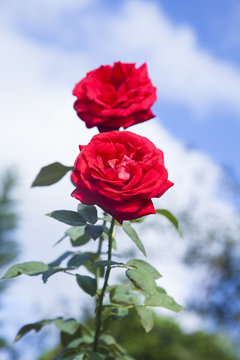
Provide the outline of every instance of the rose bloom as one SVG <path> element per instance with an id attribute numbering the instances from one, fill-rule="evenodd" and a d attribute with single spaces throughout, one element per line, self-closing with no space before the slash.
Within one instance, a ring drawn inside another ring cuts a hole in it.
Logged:
<path id="1" fill-rule="evenodd" d="M 118 130 L 120 127 L 127 128 L 132 125 L 140 123 L 155 117 L 150 108 L 156 100 L 156 89 L 153 85 L 148 75 L 146 63 L 136 69 L 135 63 L 125 63 L 117 62 L 112 66 L 108 65 L 100 67 L 88 73 L 86 77 L 77 83 L 73 91 L 73 95 L 77 97 L 74 106 L 78 116 L 86 123 L 87 128 L 91 128 L 97 126 L 100 132 Z"/>
<path id="2" fill-rule="evenodd" d="M 72 192 L 72 196 L 79 200 L 84 204 L 89 205 L 97 205 L 112 216 L 121 224 L 124 220 L 136 219 L 142 216 L 155 213 L 155 210 L 151 198 L 155 197 L 158 198 L 164 194 L 167 189 L 174 184 L 168 180 L 168 173 L 164 166 L 163 152 L 154 145 L 151 141 L 146 138 L 127 131 L 112 131 L 114 132 L 103 133 L 95 135 L 87 146 L 80 146 L 80 153 L 75 161 L 74 168 L 71 178 L 77 188 Z"/>

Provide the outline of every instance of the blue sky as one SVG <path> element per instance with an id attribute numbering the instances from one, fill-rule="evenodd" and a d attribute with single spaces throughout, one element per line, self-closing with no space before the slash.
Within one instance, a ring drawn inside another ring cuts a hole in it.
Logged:
<path id="1" fill-rule="evenodd" d="M 240 65 L 240 41 L 239 37 L 240 27 L 240 4 L 238 0 L 216 0 L 208 1 L 206 0 L 194 2 L 190 0 L 181 1 L 175 0 L 163 0 L 158 1 L 172 21 L 178 24 L 187 24 L 193 27 L 197 35 L 198 43 L 205 49 L 213 54 L 216 58 L 235 64 L 239 69 Z M 163 104 L 162 110 L 168 119 L 163 124 L 168 128 L 177 136 L 180 136 L 187 144 L 194 146 L 211 154 L 218 163 L 225 166 L 233 167 L 239 182 L 240 178 L 240 165 L 239 160 L 240 148 L 239 144 L 240 124 L 240 116 L 232 111 L 228 108 L 221 108 L 213 113 L 203 118 L 202 121 L 196 121 L 193 115 L 180 108 L 171 110 L 171 106 L 166 106 Z M 176 119 L 178 113 L 181 118 L 181 125 Z"/>
<path id="2" fill-rule="evenodd" d="M 199 43 L 218 57 L 233 62 L 239 65 L 240 57 L 239 39 L 238 35 L 240 26 L 239 19 L 240 5 L 238 0 L 214 0 L 208 1 L 206 0 L 193 2 L 190 0 L 181 1 L 175 0 L 162 0 L 158 1 L 171 19 L 177 23 L 185 23 L 193 27 L 197 33 Z"/>

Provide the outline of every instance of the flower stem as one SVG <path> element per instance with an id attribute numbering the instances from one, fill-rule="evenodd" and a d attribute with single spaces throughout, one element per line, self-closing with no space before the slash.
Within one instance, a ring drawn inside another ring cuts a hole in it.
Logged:
<path id="1" fill-rule="evenodd" d="M 109 264 L 107 267 L 105 275 L 104 283 L 99 297 L 98 304 L 96 312 L 96 327 L 94 340 L 93 345 L 93 351 L 97 353 L 98 346 L 98 342 L 100 334 L 101 326 L 101 321 L 103 305 L 103 300 L 108 283 L 108 281 L 111 269 L 111 265 Z M 110 262 L 112 257 L 112 243 L 114 224 L 115 221 L 113 217 L 111 223 L 111 225 L 109 230 L 108 241 L 108 261 Z"/>
<path id="2" fill-rule="evenodd" d="M 97 258 L 99 258 L 100 254 L 101 254 L 103 241 L 104 239 L 102 234 L 99 238 L 98 248 L 96 254 L 97 254 Z M 97 289 L 98 287 L 98 282 L 100 273 L 100 269 L 98 267 L 96 270 L 96 274 L 95 276 L 97 284 Z M 105 228 L 106 222 L 104 219 L 103 224 L 103 228 Z"/>

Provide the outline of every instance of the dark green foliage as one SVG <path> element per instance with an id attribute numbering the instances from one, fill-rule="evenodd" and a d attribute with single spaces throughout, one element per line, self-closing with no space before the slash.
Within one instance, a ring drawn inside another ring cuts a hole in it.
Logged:
<path id="1" fill-rule="evenodd" d="M 90 254 L 86 253 L 78 253 L 80 254 L 76 254 L 69 260 L 67 265 L 70 267 L 72 266 L 73 267 L 78 267 L 85 264 L 90 258 Z"/>
<path id="2" fill-rule="evenodd" d="M 16 213 L 16 202 L 12 200 L 12 192 L 16 184 L 16 175 L 9 171 L 4 174 L 1 179 L 0 190 L 0 270 L 2 275 L 2 268 L 11 262 L 17 257 L 19 250 L 18 246 L 14 238 L 14 232 L 17 226 L 18 222 L 18 217 Z M 0 330 L 2 335 L 0 335 L 0 353 L 2 349 L 12 357 L 12 358 L 17 359 L 17 355 L 10 345 L 3 338 L 5 335 L 2 328 Z M 2 299 L 2 292 L 9 283 L 7 280 L 0 283 L 0 295 Z M 0 307 L 1 309 L 1 302 Z"/>
<path id="3" fill-rule="evenodd" d="M 37 331 L 36 332 L 40 331 L 42 327 L 51 323 L 55 320 L 45 320 L 44 318 L 44 320 L 36 322 L 36 323 L 27 324 L 22 327 L 18 332 L 14 340 L 14 342 L 18 341 L 20 339 L 29 332 L 33 330 Z"/>
<path id="4" fill-rule="evenodd" d="M 85 233 L 90 236 L 93 240 L 95 240 L 100 237 L 100 236 L 103 232 L 103 226 L 99 225 L 88 225 L 90 224 L 86 225 L 85 229 Z"/>
<path id="5" fill-rule="evenodd" d="M 213 222 L 204 233 L 197 230 L 202 228 L 196 223 L 194 223 L 190 213 L 182 214 L 182 223 L 184 227 L 184 232 L 190 237 L 191 241 L 186 248 L 184 261 L 191 267 L 201 269 L 198 273 L 203 274 L 196 284 L 196 291 L 192 291 L 192 297 L 188 300 L 187 308 L 192 311 L 205 318 L 206 322 L 211 322 L 211 326 L 215 325 L 215 330 L 219 327 L 224 330 L 234 339 L 239 343 L 240 327 L 240 304 L 239 300 L 240 296 L 240 244 L 239 237 L 240 219 L 239 214 L 235 224 L 238 226 L 234 232 L 231 229 L 231 223 L 225 222 L 216 224 L 210 217 L 208 220 L 209 224 Z"/>
<path id="6" fill-rule="evenodd" d="M 76 279 L 78 284 L 81 288 L 84 291 L 90 295 L 93 296 L 95 295 L 97 288 L 97 284 L 96 279 L 88 276 L 78 275 L 76 275 Z"/>
<path id="7" fill-rule="evenodd" d="M 16 243 L 13 239 L 13 232 L 17 226 L 18 218 L 15 212 L 15 202 L 11 198 L 11 193 L 14 189 L 16 181 L 14 175 L 10 173 L 6 173 L 2 180 L 2 183 L 0 187 L 0 267 L 2 267 L 10 262 L 15 259 L 18 253 L 18 247 Z M 3 284 L 0 285 L 3 286 Z"/>
<path id="8" fill-rule="evenodd" d="M 91 224 L 95 224 L 97 222 L 98 218 L 97 214 L 97 210 L 95 206 L 83 205 L 85 204 L 80 203 L 78 206 L 78 211 L 82 218 L 83 217 L 86 221 L 87 222 Z"/>
<path id="9" fill-rule="evenodd" d="M 154 327 L 150 333 L 146 334 L 143 328 L 139 324 L 139 320 L 135 311 L 130 311 L 129 315 L 119 321 L 117 327 L 113 321 L 108 330 L 128 352 L 135 360 L 235 360 L 239 359 L 236 354 L 233 347 L 223 338 L 218 335 L 212 335 L 199 331 L 187 334 L 172 320 L 166 318 L 162 318 L 154 316 Z"/>
<path id="10" fill-rule="evenodd" d="M 38 360 L 51 360 L 59 354 L 60 350 L 60 348 L 55 348 L 57 349 L 53 349 L 45 352 Z"/>
<path id="11" fill-rule="evenodd" d="M 72 335 L 76 334 L 77 330 L 81 328 L 86 328 L 86 326 L 79 323 L 76 319 L 72 318 L 71 318 L 64 320 L 60 317 L 58 318 L 50 319 L 46 319 L 33 323 L 24 325 L 18 332 L 16 336 L 14 341 L 16 342 L 17 341 L 24 336 L 29 332 L 33 330 L 37 332 L 42 329 L 45 325 L 53 324 L 63 333 L 65 333 L 72 336 Z M 72 338 L 67 342 L 67 343 L 73 340 L 72 339 Z"/>
<path id="12" fill-rule="evenodd" d="M 42 277 L 43 283 L 46 283 L 51 276 L 57 273 L 61 272 L 65 272 L 69 270 L 73 270 L 72 269 L 71 267 L 61 268 L 63 267 L 57 267 L 53 268 L 49 268 L 51 269 L 45 271 L 42 273 Z"/>
<path id="13" fill-rule="evenodd" d="M 110 261 L 104 260 L 102 261 L 98 261 L 96 262 L 91 266 L 96 267 L 104 267 L 109 265 L 113 266 L 111 265 L 116 266 L 121 266 L 125 264 L 114 261 Z"/>
<path id="14" fill-rule="evenodd" d="M 101 350 L 101 354 L 92 353 L 90 349 L 83 352 L 91 356 L 98 355 L 105 360 L 202 360 L 240 360 L 234 348 L 225 338 L 215 334 L 209 334 L 202 331 L 198 331 L 190 333 L 185 333 L 175 321 L 167 318 L 162 318 L 154 315 L 154 328 L 147 334 L 140 325 L 139 319 L 139 314 L 146 325 L 148 330 L 152 324 L 148 313 L 138 314 L 131 309 L 129 315 L 123 318 L 116 324 L 115 320 L 108 322 L 108 328 L 106 333 L 100 337 Z M 80 325 L 84 332 L 78 333 L 78 329 L 72 336 L 64 332 L 68 339 L 64 346 L 69 345 L 64 351 L 50 352 L 48 356 L 47 353 L 38 360 L 68 359 L 68 355 L 75 356 L 69 359 L 74 360 L 76 356 L 76 349 L 71 344 L 75 346 L 83 344 L 87 347 L 88 343 L 92 341 L 92 333 L 87 334 L 83 327 L 85 325 Z M 104 356 L 104 347 L 115 351 L 115 355 Z M 86 356 L 84 360 L 90 358 Z M 128 352 L 127 356 L 124 349 Z M 59 354 L 57 358 L 53 357 Z M 81 351 L 77 354 L 80 356 Z"/>
<path id="15" fill-rule="evenodd" d="M 51 185 L 59 181 L 68 171 L 73 170 L 73 167 L 71 167 L 65 166 L 58 162 L 56 162 L 42 168 L 35 179 L 32 185 L 32 187 L 39 186 L 46 186 Z"/>
<path id="16" fill-rule="evenodd" d="M 59 221 L 72 226 L 81 226 L 86 224 L 86 220 L 77 212 L 66 210 L 57 210 L 47 214 L 46 215 L 51 217 Z"/>
<path id="17" fill-rule="evenodd" d="M 50 268 L 58 266 L 62 263 L 61 262 L 71 255 L 75 254 L 74 253 L 73 251 L 68 251 L 66 252 L 60 256 L 54 261 L 48 264 Z"/>

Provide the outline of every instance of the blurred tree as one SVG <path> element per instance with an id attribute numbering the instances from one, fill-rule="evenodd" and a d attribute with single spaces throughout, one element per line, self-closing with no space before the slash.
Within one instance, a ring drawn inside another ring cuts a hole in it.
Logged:
<path id="1" fill-rule="evenodd" d="M 164 318 L 155 316 L 155 325 L 152 331 L 147 334 L 140 325 L 139 321 L 135 313 L 131 312 L 130 316 L 121 320 L 121 326 L 116 327 L 113 321 L 110 328 L 111 333 L 115 333 L 119 342 L 128 350 L 129 354 L 137 360 L 224 360 L 237 360 L 238 358 L 232 345 L 224 338 L 215 334 L 210 334 L 200 331 L 189 333 L 185 333 L 176 322 L 168 318 Z"/>
<path id="2" fill-rule="evenodd" d="M 16 184 L 16 178 L 14 174 L 10 172 L 6 172 L 3 176 L 1 180 L 0 191 L 0 269 L 2 274 L 2 267 L 12 262 L 17 256 L 19 251 L 18 246 L 14 238 L 14 231 L 16 228 L 18 222 L 18 218 L 15 212 L 15 201 L 11 199 L 12 192 Z M 4 336 L 0 336 L 0 354 L 4 353 L 8 355 L 8 359 L 16 360 L 17 356 L 9 344 L 5 341 Z M 7 285 L 9 281 L 4 281 L 0 283 L 0 291 L 1 295 Z M 1 309 L 1 302 L 0 307 Z"/>
<path id="3" fill-rule="evenodd" d="M 189 248 L 185 258 L 186 263 L 193 266 L 203 265 L 204 269 L 201 284 L 197 284 L 198 288 L 201 288 L 201 292 L 193 292 L 192 299 L 189 300 L 189 309 L 196 312 L 210 321 L 212 325 L 221 328 L 233 336 L 239 335 L 240 329 L 240 305 L 239 301 L 240 295 L 240 243 L 238 243 L 226 233 L 221 242 L 221 247 L 215 254 L 208 251 L 209 247 L 204 248 L 204 243 L 199 243 Z M 215 237 L 219 239 L 217 233 Z"/>
<path id="4" fill-rule="evenodd" d="M 187 209 L 176 215 L 179 220 L 180 226 L 184 234 L 185 244 L 185 251 L 182 259 L 184 263 L 193 268 L 197 269 L 198 277 L 195 282 L 195 289 L 192 290 L 192 295 L 187 305 L 187 310 L 193 311 L 203 317 L 207 324 L 216 331 L 221 330 L 234 339 L 239 336 L 240 330 L 240 305 L 239 301 L 240 295 L 240 219 L 239 212 L 236 207 L 232 213 L 220 206 L 220 208 L 208 206 L 207 201 L 204 213 L 204 217 L 200 218 L 200 214 L 197 210 L 197 198 L 192 200 L 191 212 Z M 236 204 L 240 204 L 240 186 L 230 169 L 225 167 L 219 184 L 220 194 L 220 198 L 226 197 L 232 205 Z"/>

